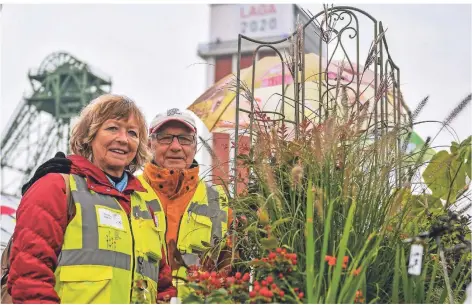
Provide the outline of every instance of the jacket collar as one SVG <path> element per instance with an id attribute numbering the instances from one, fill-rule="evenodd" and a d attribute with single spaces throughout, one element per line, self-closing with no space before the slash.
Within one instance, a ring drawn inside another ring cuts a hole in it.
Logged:
<path id="1" fill-rule="evenodd" d="M 144 171 L 144 176 L 145 178 L 156 192 L 165 196 L 170 199 L 174 199 L 187 193 L 195 191 L 199 180 L 199 164 L 194 160 L 192 166 L 188 169 L 181 170 L 177 169 L 169 169 L 160 167 L 154 163 L 150 162 L 145 164 Z"/>
<path id="2" fill-rule="evenodd" d="M 75 174 L 87 178 L 87 183 L 90 189 L 91 184 L 94 186 L 94 190 L 99 189 L 114 188 L 112 184 L 109 180 L 106 175 L 102 170 L 92 163 L 86 158 L 78 155 L 71 155 L 67 158 L 72 161 L 71 170 L 71 174 Z M 145 192 L 146 190 L 141 184 L 138 179 L 131 174 L 128 174 L 128 183 L 122 193 L 130 193 L 134 191 Z"/>

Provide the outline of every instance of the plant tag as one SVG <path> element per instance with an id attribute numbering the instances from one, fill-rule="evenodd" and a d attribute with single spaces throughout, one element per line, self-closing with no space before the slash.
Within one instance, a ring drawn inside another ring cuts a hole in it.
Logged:
<path id="1" fill-rule="evenodd" d="M 421 274 L 422 266 L 422 261 L 423 249 L 424 251 L 423 245 L 419 244 L 413 244 L 411 245 L 410 254 L 408 268 L 408 273 L 411 275 L 415 275 L 417 276 Z"/>

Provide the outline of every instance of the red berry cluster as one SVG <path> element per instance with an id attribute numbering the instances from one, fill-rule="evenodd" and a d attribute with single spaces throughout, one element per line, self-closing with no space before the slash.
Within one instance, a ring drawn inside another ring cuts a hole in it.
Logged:
<path id="1" fill-rule="evenodd" d="M 236 272 L 234 276 L 232 277 L 227 277 L 225 280 L 225 287 L 229 294 L 237 295 L 242 293 L 247 294 L 247 293 L 249 289 L 249 283 L 250 277 L 249 273 L 245 273 L 243 274 L 240 272 Z"/>
<path id="2" fill-rule="evenodd" d="M 355 298 L 354 302 L 357 303 L 364 303 L 365 301 L 363 294 L 361 290 L 357 290 L 355 294 Z"/>
<path id="3" fill-rule="evenodd" d="M 304 293 L 299 291 L 299 288 L 295 287 L 294 290 L 296 294 L 297 292 L 297 296 L 300 300 L 301 299 L 304 297 Z"/>
<path id="4" fill-rule="evenodd" d="M 245 303 L 249 301 L 251 303 L 291 303 L 301 301 L 304 297 L 304 293 L 298 288 L 291 288 L 293 272 L 296 268 L 297 262 L 297 254 L 293 253 L 289 253 L 286 249 L 278 248 L 274 251 L 271 251 L 264 257 L 260 259 L 254 259 L 255 273 L 257 280 L 252 283 L 252 290 L 249 292 L 250 282 L 250 273 L 245 273 L 237 272 L 232 276 L 228 276 L 224 273 L 212 272 L 202 270 L 195 266 L 191 266 L 187 274 L 187 278 L 195 294 L 200 297 L 206 298 L 210 298 L 214 301 L 212 293 L 221 288 L 225 289 L 231 297 L 232 301 L 236 303 Z"/>
<path id="5" fill-rule="evenodd" d="M 335 256 L 331 256 L 327 255 L 325 257 L 325 261 L 329 263 L 327 264 L 330 266 L 335 266 L 336 264 L 337 258 Z M 347 268 L 347 265 L 349 261 L 349 257 L 344 255 L 343 260 L 342 268 L 345 269 Z"/>
<path id="6" fill-rule="evenodd" d="M 274 278 L 270 275 L 264 279 L 260 281 L 255 281 L 253 285 L 253 290 L 249 293 L 250 299 L 263 298 L 266 302 L 271 302 L 273 297 L 278 295 L 280 298 L 284 298 L 285 292 L 274 282 Z M 254 301 L 256 300 L 251 300 Z"/>
<path id="7" fill-rule="evenodd" d="M 250 278 L 250 277 L 249 273 L 245 273 L 243 274 L 240 272 L 236 272 L 234 276 L 235 277 L 227 277 L 226 280 L 227 286 L 229 286 L 235 284 L 239 285 L 241 284 L 248 283 Z"/>
<path id="8" fill-rule="evenodd" d="M 267 263 L 272 266 L 276 265 L 280 267 L 280 264 L 286 263 L 290 266 L 290 265 L 295 266 L 297 265 L 297 254 L 295 253 L 289 253 L 285 250 L 287 249 L 277 248 L 275 252 L 269 252 L 268 256 L 266 257 L 261 258 L 260 260 L 256 259 L 252 260 L 256 263 L 261 262 Z M 286 270 L 289 272 L 293 271 L 291 267 L 290 267 Z"/>
<path id="9" fill-rule="evenodd" d="M 225 274 L 221 274 L 217 272 L 200 271 L 196 266 L 191 266 L 187 274 L 187 280 L 192 283 L 198 284 L 200 289 L 196 289 L 195 292 L 197 295 L 206 296 L 210 295 L 212 291 L 222 288 L 226 289 L 230 295 L 237 290 L 244 290 L 248 292 L 250 275 L 247 273 L 242 274 L 238 271 L 233 277 L 229 277 Z"/>
<path id="10" fill-rule="evenodd" d="M 191 268 L 188 272 L 187 278 L 189 282 L 199 283 L 202 287 L 207 288 L 203 290 L 205 290 L 220 289 L 218 288 L 224 287 L 224 283 L 225 281 L 224 277 L 220 274 L 214 271 L 213 272 L 203 271 L 199 271 L 192 268 Z"/>
<path id="11" fill-rule="evenodd" d="M 279 300 L 284 301 L 286 293 L 283 288 L 274 281 L 274 277 L 271 275 L 269 275 L 260 281 L 255 281 L 253 285 L 253 290 L 249 293 L 250 301 L 253 302 L 263 301 L 268 303 L 271 302 L 276 302 Z M 294 292 L 295 292 L 298 299 L 302 299 L 304 297 L 304 293 L 298 290 L 300 288 L 294 288 Z"/>
<path id="12" fill-rule="evenodd" d="M 289 301 L 285 299 L 287 293 L 290 289 L 284 280 L 286 276 L 290 274 L 296 267 L 297 263 L 297 254 L 287 252 L 287 250 L 282 248 L 278 248 L 274 251 L 269 252 L 267 256 L 260 259 L 261 260 L 255 259 L 254 262 L 259 265 L 262 263 L 270 268 L 272 272 L 277 272 L 274 274 L 269 274 L 265 277 L 263 277 L 253 283 L 253 289 L 249 294 L 251 303 L 263 303 L 283 301 Z M 298 290 L 300 288 L 294 288 L 294 291 L 298 299 L 302 299 L 304 297 L 304 293 Z"/>

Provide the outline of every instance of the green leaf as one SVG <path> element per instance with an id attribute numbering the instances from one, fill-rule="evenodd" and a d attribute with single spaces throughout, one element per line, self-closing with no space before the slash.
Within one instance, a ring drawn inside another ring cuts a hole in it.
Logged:
<path id="1" fill-rule="evenodd" d="M 203 298 L 200 297 L 193 293 L 191 293 L 185 297 L 183 301 L 184 304 L 200 304 L 204 303 Z"/>
<path id="2" fill-rule="evenodd" d="M 471 171 L 472 169 L 472 149 L 470 145 L 469 143 L 469 145 L 463 148 L 463 156 L 460 156 L 465 159 L 466 173 L 470 180 L 471 179 L 472 179 Z"/>
<path id="3" fill-rule="evenodd" d="M 472 136 L 470 136 L 467 138 L 462 142 L 461 142 L 460 146 L 461 144 L 461 147 L 469 146 L 469 148 L 471 144 L 472 146 Z"/>
<path id="4" fill-rule="evenodd" d="M 275 237 L 272 237 L 268 238 L 261 238 L 261 240 L 260 241 L 264 249 L 270 250 L 273 249 L 277 248 L 278 244 L 278 242 L 276 238 Z"/>
<path id="5" fill-rule="evenodd" d="M 227 296 L 228 294 L 228 292 L 223 288 L 219 288 L 219 289 L 212 291 L 212 295 L 215 296 Z"/>
<path id="6" fill-rule="evenodd" d="M 201 285 L 198 283 L 192 282 L 188 282 L 186 285 L 193 290 L 198 290 L 202 289 Z"/>
<path id="7" fill-rule="evenodd" d="M 290 217 L 285 218 L 279 219 L 275 221 L 271 224 L 273 230 L 274 229 L 277 227 L 277 226 L 290 221 L 292 218 Z"/>
<path id="8" fill-rule="evenodd" d="M 269 266 L 269 263 L 268 262 L 264 262 L 260 260 L 256 261 L 252 261 L 254 260 L 248 262 L 248 266 L 256 268 L 264 268 Z"/>
<path id="9" fill-rule="evenodd" d="M 253 233 L 260 232 L 264 232 L 266 231 L 258 227 L 258 223 L 256 222 L 252 224 L 247 227 L 244 231 L 246 233 Z"/>
<path id="10" fill-rule="evenodd" d="M 459 143 L 453 141 L 451 144 L 451 145 L 450 149 L 452 153 L 455 153 L 459 148 Z"/>
<path id="11" fill-rule="evenodd" d="M 429 194 L 422 194 L 420 195 L 411 195 L 410 200 L 409 198 L 411 205 L 411 210 L 410 214 L 415 215 L 417 215 L 421 212 L 425 210 L 425 208 L 431 209 L 435 209 L 442 208 L 443 206 L 439 198 L 433 196 Z"/>
<path id="12" fill-rule="evenodd" d="M 446 151 L 440 151 L 432 158 L 430 163 L 425 170 L 423 174 L 423 179 L 431 191 L 433 196 L 437 198 L 441 198 L 448 201 L 450 203 L 455 202 L 458 192 L 464 188 L 466 184 L 465 175 L 466 167 L 465 165 L 456 154 L 450 154 Z"/>

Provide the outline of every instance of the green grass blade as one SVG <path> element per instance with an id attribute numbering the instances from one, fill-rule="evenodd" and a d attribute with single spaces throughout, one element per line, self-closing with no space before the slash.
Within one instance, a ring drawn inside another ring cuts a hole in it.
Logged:
<path id="1" fill-rule="evenodd" d="M 337 257 L 337 261 L 332 281 L 331 281 L 327 296 L 327 303 L 335 303 L 338 290 L 341 279 L 342 266 L 343 262 L 343 258 L 346 252 L 353 220 L 356 208 L 356 202 L 352 201 L 344 227 L 343 234 L 340 243 Z"/>
<path id="2" fill-rule="evenodd" d="M 425 295 L 425 282 L 426 274 L 428 273 L 429 265 L 430 264 L 425 264 L 423 271 L 422 269 L 422 274 L 416 278 L 416 285 L 417 283 L 416 290 L 416 294 L 415 303 L 424 303 Z"/>
<path id="3" fill-rule="evenodd" d="M 434 290 L 436 278 L 438 267 L 438 262 L 436 261 L 432 261 L 433 265 L 432 273 L 427 294 L 425 303 L 429 304 L 430 302 L 431 304 L 431 298 Z"/>
<path id="4" fill-rule="evenodd" d="M 313 205 L 313 199 L 312 182 L 311 178 L 309 178 L 306 197 L 306 228 L 307 230 L 306 239 L 306 286 L 307 300 L 309 304 L 313 304 L 315 302 L 314 295 L 314 267 L 315 253 L 314 249 L 315 245 L 314 241 L 313 218 L 314 218 Z"/>
<path id="5" fill-rule="evenodd" d="M 450 278 L 450 282 L 452 286 L 461 270 L 463 270 L 464 266 L 464 259 L 461 259 L 461 260 L 457 266 L 454 269 Z M 439 303 L 443 304 L 447 296 L 447 290 L 445 287 L 444 290 L 440 298 Z"/>
<path id="6" fill-rule="evenodd" d="M 352 275 L 352 272 L 360 266 L 361 270 L 360 276 L 365 272 L 368 265 L 370 261 L 375 255 L 377 251 L 371 250 L 370 255 L 360 262 L 369 245 L 371 244 L 371 240 L 374 238 L 374 234 L 371 234 L 361 250 L 356 256 L 349 268 L 348 272 L 348 276 L 341 290 L 339 299 L 340 303 L 350 303 L 349 299 L 350 293 L 347 292 L 352 290 L 350 290 L 351 284 L 357 277 Z M 373 249 L 377 249 L 379 242 L 380 244 L 380 240 L 378 237 L 377 240 L 374 244 Z"/>
<path id="7" fill-rule="evenodd" d="M 392 299 L 392 303 L 397 304 L 399 303 L 399 292 L 400 272 L 400 250 L 399 246 L 397 246 L 395 259 L 394 276 L 393 280 Z"/>
<path id="8" fill-rule="evenodd" d="M 471 270 L 470 270 L 462 276 L 458 281 L 458 283 L 455 287 L 459 287 L 459 289 L 455 289 L 454 294 L 454 300 L 458 303 L 463 303 L 463 301 L 462 299 L 464 295 L 464 290 L 460 289 L 460 287 L 462 287 L 464 286 L 466 281 L 470 281 L 471 275 Z M 459 294 L 462 293 L 462 295 Z"/>
<path id="9" fill-rule="evenodd" d="M 333 203 L 332 201 L 328 203 L 328 210 L 327 217 L 324 223 L 323 241 L 323 245 L 321 254 L 320 259 L 320 275 L 319 277 L 315 295 L 315 301 L 318 301 L 320 298 L 321 289 L 323 284 L 325 265 L 326 265 L 325 261 L 325 257 L 327 253 L 329 236 L 331 225 L 332 216 L 333 212 L 334 202 Z"/>
<path id="10" fill-rule="evenodd" d="M 407 265 L 405 259 L 405 252 L 403 248 L 401 249 L 400 262 L 400 266 L 402 279 L 403 287 L 404 303 L 412 303 L 412 297 L 410 287 L 410 283 L 407 270 Z"/>

